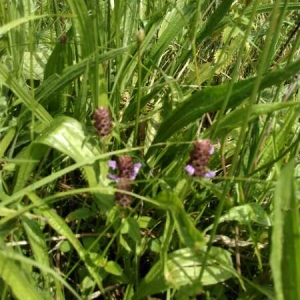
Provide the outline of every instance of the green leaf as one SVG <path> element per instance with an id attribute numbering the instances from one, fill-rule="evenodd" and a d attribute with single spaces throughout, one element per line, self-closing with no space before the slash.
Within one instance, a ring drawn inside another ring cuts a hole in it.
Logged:
<path id="1" fill-rule="evenodd" d="M 126 223 L 127 221 L 129 227 L 128 230 L 128 234 L 131 238 L 131 239 L 137 243 L 140 243 L 141 241 L 141 237 L 140 228 L 138 222 L 133 218 L 129 217 L 126 219 Z"/>
<path id="2" fill-rule="evenodd" d="M 229 0 L 227 1 L 222 1 L 221 3 L 209 18 L 205 25 L 203 30 L 202 30 L 197 38 L 197 43 L 199 43 L 203 41 L 206 37 L 211 37 L 211 36 L 213 32 L 219 25 L 225 16 L 228 15 L 228 11 L 229 11 L 231 6 L 234 1 L 235 0 Z"/>
<path id="3" fill-rule="evenodd" d="M 273 3 L 271 4 L 263 4 L 258 6 L 256 10 L 256 13 L 260 14 L 263 13 L 269 13 L 274 9 L 274 5 Z M 298 3 L 288 3 L 287 8 L 287 10 L 300 10 L 300 4 Z M 252 12 L 252 8 L 251 6 L 245 10 L 245 15 L 250 15 Z M 278 8 L 282 10 L 285 7 L 286 3 L 278 3 Z"/>
<path id="4" fill-rule="evenodd" d="M 65 222 L 70 222 L 75 220 L 79 220 L 83 219 L 88 218 L 93 215 L 93 214 L 90 209 L 83 207 L 71 212 L 71 213 L 68 214 L 65 220 L 67 221 Z"/>
<path id="5" fill-rule="evenodd" d="M 250 223 L 254 222 L 262 226 L 270 227 L 271 226 L 271 222 L 269 217 L 267 214 L 259 204 L 255 203 L 250 203 L 244 205 L 236 206 L 232 208 L 224 215 L 219 219 L 219 223 L 224 222 L 232 221 L 236 221 L 243 225 L 246 225 Z M 206 230 L 210 230 L 213 226 L 209 226 Z"/>
<path id="6" fill-rule="evenodd" d="M 91 159 L 91 161 L 95 160 L 96 156 L 101 154 L 100 149 L 88 142 L 84 131 L 81 124 L 75 119 L 68 117 L 57 117 L 35 142 L 37 144 L 44 144 L 59 151 L 72 158 L 78 163 Z M 90 187 L 99 186 L 104 187 L 108 187 L 109 181 L 107 178 L 108 167 L 106 162 L 100 162 L 100 164 L 96 161 L 91 165 L 87 165 L 83 167 L 85 176 L 88 182 Z M 113 206 L 113 198 L 110 192 L 107 194 L 94 194 L 96 200 L 101 209 L 108 210 Z M 100 174 L 98 174 L 99 166 L 100 165 Z M 109 191 L 109 188 L 106 189 Z"/>
<path id="7" fill-rule="evenodd" d="M 113 261 L 108 261 L 104 268 L 106 272 L 107 272 L 114 275 L 119 276 L 121 276 L 123 272 L 123 271 L 120 265 Z"/>
<path id="8" fill-rule="evenodd" d="M 53 299 L 49 294 L 49 290 L 44 290 L 39 293 L 36 288 L 35 283 L 30 281 L 31 276 L 28 274 L 26 274 L 26 270 L 20 268 L 20 264 L 25 265 L 32 267 L 33 266 L 40 269 L 45 273 L 47 273 L 60 282 L 75 296 L 75 299 L 81 299 L 74 289 L 63 279 L 58 275 L 57 271 L 56 271 L 41 264 L 20 254 L 15 252 L 8 248 L 3 248 L 1 244 L 0 257 L 0 277 L 10 286 L 12 291 L 18 299 L 43 299 L 47 300 Z"/>
<path id="9" fill-rule="evenodd" d="M 183 203 L 179 199 L 176 194 L 168 191 L 164 191 L 159 194 L 157 201 L 160 203 L 160 207 L 170 212 L 171 215 L 174 221 L 175 226 L 178 232 L 180 238 L 185 245 L 192 248 L 192 249 L 196 249 L 206 244 L 203 234 L 199 230 L 195 228 L 195 226 L 190 218 L 184 209 Z"/>
<path id="10" fill-rule="evenodd" d="M 157 293 L 162 292 L 171 287 L 177 289 L 183 286 L 197 282 L 199 285 L 198 277 L 201 271 L 202 263 L 205 253 L 206 246 L 205 248 L 197 251 L 194 251 L 189 248 L 180 249 L 168 255 L 166 265 L 166 272 L 164 273 L 162 265 L 159 260 L 151 269 L 138 287 L 136 295 L 134 298 L 136 300 Z M 201 283 L 203 285 L 210 285 L 222 282 L 234 276 L 235 272 L 231 259 L 231 254 L 226 250 L 216 247 L 212 247 L 210 251 L 210 256 L 207 262 Z"/>
<path id="11" fill-rule="evenodd" d="M 62 241 L 64 242 L 60 243 L 58 248 L 64 253 L 66 253 L 70 251 L 72 249 L 70 244 L 69 241 Z"/>
<path id="12" fill-rule="evenodd" d="M 272 234 L 272 240 L 271 257 L 270 262 L 273 275 L 276 294 L 276 299 L 280 300 L 287 299 L 300 299 L 300 288 L 299 284 L 300 280 L 300 239 L 299 216 L 299 204 L 296 195 L 296 185 L 294 177 L 294 161 L 291 161 L 283 168 L 276 186 L 274 205 L 274 224 Z"/>
<path id="13" fill-rule="evenodd" d="M 150 61 L 157 61 L 158 59 L 175 38 L 182 30 L 186 24 L 186 20 L 191 18 L 195 11 L 195 6 L 189 4 L 184 7 L 182 11 L 179 11 L 177 7 L 172 10 L 167 16 L 168 20 L 167 21 L 168 26 L 165 27 L 163 31 L 159 37 L 158 41 L 155 45 L 151 50 L 150 55 Z"/>
<path id="14" fill-rule="evenodd" d="M 41 159 L 46 156 L 47 149 L 48 148 L 42 145 L 39 145 L 39 147 L 35 147 L 34 144 L 31 144 L 23 150 L 17 157 L 17 160 L 22 159 L 27 160 L 27 163 L 22 163 L 17 170 L 15 179 L 16 178 L 13 190 L 13 194 L 21 190 L 27 183 L 29 178 L 32 173 L 33 170 Z"/>
<path id="15" fill-rule="evenodd" d="M 16 131 L 15 127 L 11 127 L 6 133 L 5 135 L 1 137 L 0 144 L 0 157 L 1 159 L 12 141 L 16 133 Z"/>

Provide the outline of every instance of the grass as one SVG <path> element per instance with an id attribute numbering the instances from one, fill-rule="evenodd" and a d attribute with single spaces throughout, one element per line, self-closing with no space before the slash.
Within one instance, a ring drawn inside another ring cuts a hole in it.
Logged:
<path id="1" fill-rule="evenodd" d="M 294 1 L 161 1 L 7 0 L 0 3 L 0 289 L 1 299 L 241 299 L 300 299 L 299 224 L 299 79 L 300 65 L 299 4 Z M 191 176 L 185 170 L 196 140 L 209 140 L 215 153 L 203 154 L 209 161 L 208 169 L 217 172 L 214 178 Z M 112 131 L 104 137 L 96 134 L 104 125 L 103 118 L 94 122 L 94 113 L 100 106 L 112 116 Z M 123 173 L 134 164 L 141 164 L 140 171 L 129 179 Z M 116 170 L 112 170 L 110 160 L 120 160 Z M 121 169 L 121 159 L 128 160 Z"/>

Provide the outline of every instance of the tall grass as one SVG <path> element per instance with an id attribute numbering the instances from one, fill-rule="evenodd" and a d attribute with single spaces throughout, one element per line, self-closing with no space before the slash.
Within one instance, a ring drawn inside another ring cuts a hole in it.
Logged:
<path id="1" fill-rule="evenodd" d="M 0 193 L 0 299 L 134 299 L 268 299 L 300 299 L 299 224 L 299 93 L 300 51 L 299 16 L 300 4 L 295 1 L 162 1 L 6 0 L 0 2 Z M 205 157 L 210 162 L 204 172 L 215 171 L 216 177 L 189 176 L 187 165 L 195 163 L 191 156 L 197 140 L 212 145 Z M 105 136 L 97 136 L 97 130 L 105 123 L 101 118 L 105 112 L 112 117 L 112 132 Z M 129 178 L 121 166 L 122 159 L 142 168 Z M 111 160 L 120 161 L 114 171 Z M 93 114 L 99 107 L 100 121 Z"/>

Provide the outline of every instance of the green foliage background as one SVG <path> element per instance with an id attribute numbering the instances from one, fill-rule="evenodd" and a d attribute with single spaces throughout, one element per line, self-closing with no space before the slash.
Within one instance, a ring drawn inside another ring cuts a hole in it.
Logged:
<path id="1" fill-rule="evenodd" d="M 300 299 L 299 224 L 299 131 L 300 25 L 298 1 L 218 0 L 137 1 L 57 0 L 2 0 L 0 5 L 0 299 L 136 299 L 234 299 Z M 127 153 L 143 166 L 134 184 L 132 207 L 122 208 L 114 201 L 115 183 L 108 179 L 108 160 Z M 214 179 L 190 178 L 184 170 L 194 141 L 208 137 L 216 147 L 210 162 L 210 168 L 218 174 Z M 92 114 L 100 106 L 108 107 L 113 117 L 114 130 L 109 137 L 99 139 L 93 126 Z"/>

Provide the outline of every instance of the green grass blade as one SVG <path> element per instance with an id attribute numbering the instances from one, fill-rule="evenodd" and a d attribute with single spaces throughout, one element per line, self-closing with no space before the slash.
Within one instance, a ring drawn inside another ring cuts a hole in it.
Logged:
<path id="1" fill-rule="evenodd" d="M 51 122 L 52 118 L 49 113 L 45 110 L 43 106 L 34 99 L 30 95 L 27 90 L 26 90 L 21 86 L 16 78 L 12 77 L 12 73 L 7 70 L 5 66 L 0 64 L 0 76 L 1 76 L 3 80 L 5 85 L 14 92 L 14 93 L 24 104 L 33 114 L 35 116 L 39 119 L 46 125 L 47 125 Z"/>
<path id="2" fill-rule="evenodd" d="M 62 90 L 65 87 L 83 74 L 88 67 L 93 67 L 96 63 L 95 58 L 90 57 L 74 65 L 65 68 L 60 77 L 56 74 L 51 76 L 42 83 L 36 90 L 36 99 L 39 101 L 43 101 L 52 97 L 58 92 Z M 119 55 L 124 53 L 124 52 L 128 51 L 128 47 L 123 47 L 125 48 L 114 49 L 98 56 L 97 61 L 98 63 L 102 63 L 107 60 L 115 58 Z"/>
<path id="3" fill-rule="evenodd" d="M 0 141 L 0 158 L 2 158 L 8 147 L 12 141 L 16 133 L 16 129 L 15 127 L 11 127 L 2 138 Z"/>
<path id="4" fill-rule="evenodd" d="M 268 13 L 271 12 L 274 6 L 273 4 L 262 4 L 264 5 L 259 5 L 256 10 L 256 13 L 260 14 L 264 13 Z M 298 3 L 288 3 L 287 8 L 287 10 L 300 10 L 300 4 Z M 251 13 L 251 7 L 250 7 L 245 10 L 245 15 L 250 15 Z M 281 3 L 278 5 L 279 9 L 283 9 L 285 7 L 285 3 Z"/>
<path id="5" fill-rule="evenodd" d="M 215 132 L 216 137 L 221 137 L 228 134 L 232 130 L 242 126 L 248 113 L 248 107 L 244 108 L 245 107 L 234 110 L 228 114 L 223 117 L 218 126 L 218 128 Z M 251 115 L 249 118 L 249 122 L 252 121 L 259 116 L 273 113 L 280 110 L 295 106 L 300 106 L 300 103 L 296 102 L 278 102 L 280 103 L 275 103 L 257 104 L 253 105 Z M 211 131 L 213 132 L 215 128 L 214 123 L 207 131 L 205 134 L 209 136 Z"/>
<path id="6" fill-rule="evenodd" d="M 169 211 L 174 221 L 175 226 L 182 241 L 185 245 L 192 248 L 192 249 L 196 249 L 206 244 L 206 242 L 203 235 L 200 231 L 196 229 L 192 221 L 189 217 L 185 211 L 182 203 L 176 194 L 170 192 L 164 191 L 158 196 L 158 201 L 165 209 Z"/>
<path id="7" fill-rule="evenodd" d="M 42 145 L 38 148 L 31 144 L 22 152 L 17 156 L 17 159 L 24 159 L 29 161 L 25 164 L 20 164 L 17 169 L 13 190 L 13 193 L 15 193 L 22 189 L 27 183 L 29 178 L 37 164 L 46 154 L 47 148 Z"/>
<path id="8" fill-rule="evenodd" d="M 187 5 L 180 13 L 177 8 L 174 8 L 172 12 L 170 13 L 171 17 L 169 17 L 168 24 L 163 30 L 157 42 L 151 51 L 150 56 L 150 60 L 153 62 L 157 61 L 159 58 L 170 44 L 186 25 L 186 20 L 190 19 L 194 13 L 195 9 L 192 5 Z"/>
<path id="9" fill-rule="evenodd" d="M 45 15 L 38 15 L 40 16 L 34 15 L 28 16 L 20 18 L 19 18 L 8 23 L 0 27 L 0 35 L 2 35 L 6 33 L 12 29 L 23 24 L 33 20 L 44 18 L 48 16 L 48 15 L 43 14 Z"/>
<path id="10" fill-rule="evenodd" d="M 22 222 L 22 224 L 26 233 L 30 246 L 35 258 L 35 261 L 48 268 L 50 268 L 50 264 L 48 255 L 48 251 L 47 246 L 45 241 L 45 237 L 42 232 L 36 220 L 29 219 L 29 218 L 23 215 L 21 218 Z M 45 282 L 45 286 L 49 289 L 50 285 L 49 277 L 48 277 L 47 273 L 43 272 L 44 282 Z"/>
<path id="11" fill-rule="evenodd" d="M 56 213 L 41 200 L 38 196 L 33 193 L 28 193 L 28 196 L 33 203 L 37 206 L 40 214 L 47 218 L 49 225 L 59 234 L 65 237 L 71 244 L 77 252 L 81 260 L 82 260 L 90 274 L 93 278 L 101 291 L 103 291 L 102 282 L 97 266 L 94 264 L 89 255 L 85 250 L 72 231 L 61 217 Z"/>
<path id="12" fill-rule="evenodd" d="M 28 279 L 27 275 L 24 270 L 20 269 L 20 266 L 13 261 L 7 258 L 7 256 L 0 252 L 0 278 L 2 278 L 11 289 L 13 294 L 15 295 L 16 299 L 25 299 L 40 300 L 42 295 L 38 293 L 36 289 Z M 5 251 L 10 252 L 9 249 Z"/>
<path id="13" fill-rule="evenodd" d="M 15 261 L 20 262 L 31 267 L 33 266 L 40 269 L 45 273 L 47 273 L 64 285 L 74 296 L 75 298 L 80 300 L 82 299 L 70 285 L 60 276 L 59 276 L 57 271 L 40 264 L 34 260 L 28 258 L 7 248 L 0 250 L 0 273 L 3 269 L 3 271 L 9 273 L 9 266 L 11 266 L 12 278 L 8 278 L 9 282 L 13 283 L 16 288 L 16 292 L 20 292 L 20 296 L 18 299 L 42 299 L 49 300 L 54 298 L 49 295 L 49 290 L 45 290 L 40 293 L 37 292 L 37 287 L 27 280 L 28 278 L 27 276 L 25 280 L 23 280 L 24 275 L 18 264 L 18 265 L 13 262 Z M 27 284 L 28 294 L 24 288 L 25 293 L 22 296 L 22 287 L 18 282 Z M 1 268 L 3 259 L 5 259 L 7 267 Z M 4 273 L 3 278 L 8 277 L 10 276 Z M 28 298 L 24 298 L 27 295 L 33 296 Z M 35 294 L 30 292 L 33 290 Z M 39 298 L 35 298 L 36 294 Z M 15 292 L 14 288 L 12 292 Z"/>
<path id="14" fill-rule="evenodd" d="M 275 192 L 274 213 L 274 223 L 272 235 L 271 266 L 273 275 L 276 294 L 276 299 L 300 299 L 300 255 L 300 241 L 299 218 L 298 201 L 296 195 L 296 188 L 294 176 L 294 162 L 290 161 L 283 169 L 278 180 Z"/>
<path id="15" fill-rule="evenodd" d="M 227 15 L 230 8 L 234 0 L 230 0 L 228 1 L 222 1 L 221 3 L 214 12 L 209 18 L 203 29 L 197 38 L 197 43 L 202 42 L 206 37 L 210 37 L 215 29 L 217 28 L 225 16 Z"/>
<path id="16" fill-rule="evenodd" d="M 180 129 L 195 121 L 205 113 L 217 110 L 222 106 L 222 102 L 224 99 L 228 85 L 222 85 L 224 86 L 210 87 L 206 88 L 199 92 L 194 93 L 167 118 L 164 121 L 161 125 L 153 142 L 153 144 L 164 142 Z M 297 73 L 300 67 L 300 61 L 296 61 L 295 63 L 291 64 L 283 69 L 276 71 L 264 76 L 259 89 L 260 91 L 267 87 L 280 83 Z M 249 97 L 255 84 L 255 78 L 251 78 L 246 80 L 235 83 L 233 87 L 232 93 L 229 98 L 228 104 L 228 108 L 234 108 L 241 104 L 245 98 Z M 147 156 L 153 153 L 154 147 L 148 151 Z"/>

